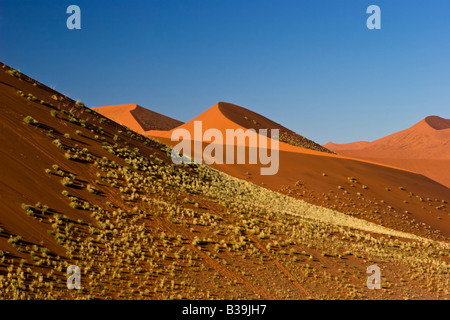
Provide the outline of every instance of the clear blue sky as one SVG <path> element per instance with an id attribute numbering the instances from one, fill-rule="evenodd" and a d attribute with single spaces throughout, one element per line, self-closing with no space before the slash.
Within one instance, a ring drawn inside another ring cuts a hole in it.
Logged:
<path id="1" fill-rule="evenodd" d="M 128 1 L 74 0 L 68 1 L 0 0 L 0 60 L 75 99 L 83 101 L 90 106 L 135 103 L 183 121 L 188 121 L 220 100 L 243 106 L 274 120 L 303 135 L 320 143 L 331 141 L 341 143 L 359 140 L 372 140 L 405 128 L 431 114 L 450 118 L 450 0 L 384 1 L 376 0 L 308 1 L 184 0 L 176 1 L 166 0 Z M 369 30 L 366 26 L 366 9 L 371 3 L 381 7 L 381 30 Z M 81 30 L 68 30 L 66 9 L 71 3 L 81 7 Z"/>

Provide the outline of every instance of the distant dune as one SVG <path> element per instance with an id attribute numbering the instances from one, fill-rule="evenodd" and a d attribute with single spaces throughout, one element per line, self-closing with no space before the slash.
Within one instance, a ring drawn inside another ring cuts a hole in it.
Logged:
<path id="1" fill-rule="evenodd" d="M 450 188 L 450 119 L 446 119 L 436 116 L 429 116 L 411 127 L 401 131 L 371 142 L 358 142 L 343 144 L 337 144 L 330 142 L 323 146 L 338 153 L 339 154 L 382 163 L 392 165 L 423 174 Z"/>
<path id="2" fill-rule="evenodd" d="M 440 199 L 447 199 L 450 195 L 450 190 L 426 177 L 409 171 L 399 169 L 398 163 L 390 165 L 369 160 L 359 160 L 352 157 L 327 153 L 303 148 L 280 142 L 279 147 L 279 170 L 277 174 L 264 176 L 260 175 L 261 164 L 252 165 L 248 164 L 213 164 L 212 167 L 241 179 L 247 180 L 270 189 L 283 192 L 295 197 L 299 197 L 312 203 L 349 212 L 360 211 L 358 212 L 373 211 L 390 213 L 382 216 L 384 225 L 398 224 L 398 220 L 389 222 L 391 209 L 401 214 L 408 211 L 409 217 L 420 223 L 424 223 L 442 231 L 446 236 L 450 235 L 450 225 L 443 220 L 450 222 L 448 215 L 436 219 L 436 213 L 425 207 L 421 207 L 419 202 L 413 205 L 407 202 L 407 194 L 404 190 L 405 186 L 407 191 L 422 198 L 430 198 L 438 200 L 434 206 L 441 206 Z M 174 129 L 187 129 L 193 137 L 194 121 L 202 121 L 203 131 L 213 127 L 224 133 L 226 129 L 244 129 L 253 127 L 253 122 L 246 122 L 244 118 L 253 119 L 270 128 L 276 128 L 276 124 L 268 119 L 249 110 L 227 103 L 219 102 L 195 118 L 170 131 L 154 130 L 146 131 L 145 134 L 163 143 L 173 147 L 179 142 L 170 140 Z M 353 184 L 348 178 L 355 178 L 358 182 Z M 369 216 L 362 215 L 361 218 L 370 220 Z M 339 200 L 331 200 L 327 194 Z M 408 226 L 404 225 L 405 229 L 411 231 Z M 413 199 L 408 202 L 417 202 Z M 392 190 L 386 193 L 386 189 Z M 305 190 L 315 190 L 310 192 Z"/>
<path id="3" fill-rule="evenodd" d="M 121 105 L 115 105 L 91 108 L 106 117 L 120 124 L 124 125 L 137 132 L 142 133 L 149 130 L 169 130 L 182 124 L 182 122 L 158 113 L 147 109 L 135 104 L 125 104 Z"/>

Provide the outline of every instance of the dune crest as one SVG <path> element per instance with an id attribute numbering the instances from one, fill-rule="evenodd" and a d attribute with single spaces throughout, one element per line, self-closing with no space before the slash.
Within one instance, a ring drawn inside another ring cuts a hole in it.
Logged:
<path id="1" fill-rule="evenodd" d="M 428 125 L 434 129 L 439 130 L 441 130 L 450 129 L 450 119 L 446 119 L 436 116 L 430 116 L 424 119 L 424 120 Z"/>
<path id="2" fill-rule="evenodd" d="M 116 105 L 97 107 L 91 108 L 106 117 L 135 131 L 141 134 L 149 130 L 169 130 L 182 124 L 182 122 L 161 114 L 142 107 L 136 104 L 125 104 L 121 105 Z"/>
<path id="3" fill-rule="evenodd" d="M 230 103 L 223 102 L 219 102 L 190 121 L 177 127 L 170 131 L 162 130 L 147 130 L 145 134 L 170 140 L 173 130 L 178 129 L 185 129 L 193 133 L 193 130 L 195 121 L 201 121 L 203 124 L 203 130 L 213 129 L 217 129 L 224 133 L 228 129 L 254 129 L 259 132 L 258 130 L 267 129 L 270 137 L 271 130 L 278 129 L 279 131 L 280 150 L 284 150 L 296 152 L 303 152 L 317 154 L 324 154 L 322 153 L 332 154 L 333 152 L 306 138 L 267 118 L 259 114 L 247 109 Z"/>

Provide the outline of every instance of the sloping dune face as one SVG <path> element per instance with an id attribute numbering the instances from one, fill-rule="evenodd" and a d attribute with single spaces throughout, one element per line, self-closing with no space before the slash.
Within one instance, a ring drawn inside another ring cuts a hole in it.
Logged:
<path id="1" fill-rule="evenodd" d="M 450 236 L 450 220 L 443 200 L 447 203 L 450 196 L 450 190 L 424 176 L 385 165 L 338 155 L 311 150 L 279 142 L 278 172 L 272 175 L 261 175 L 261 167 L 267 167 L 259 162 L 255 164 L 243 163 L 212 163 L 212 167 L 236 177 L 319 205 L 355 214 L 364 219 L 411 232 L 416 232 L 415 223 L 410 224 L 411 220 L 431 226 L 431 230 Z M 277 128 L 271 121 L 252 112 L 245 112 L 246 109 L 223 103 L 218 103 L 192 120 L 170 131 L 146 131 L 147 135 L 174 148 L 179 142 L 172 139 L 172 134 L 178 129 L 186 129 L 193 141 L 195 134 L 195 122 L 202 122 L 201 134 L 210 129 L 216 129 L 225 134 L 227 129 L 244 129 L 245 117 L 252 118 L 269 128 Z M 434 208 L 439 206 L 439 210 L 424 206 L 420 199 L 432 199 Z M 203 141 L 201 153 L 208 144 Z M 196 151 L 192 141 L 191 150 Z M 248 143 L 245 152 L 249 152 Z"/>
<path id="2" fill-rule="evenodd" d="M 244 129 L 253 129 L 257 131 L 263 129 L 267 129 L 270 136 L 271 136 L 271 130 L 278 129 L 279 131 L 278 137 L 279 141 L 290 145 L 312 150 L 323 152 L 333 153 L 333 152 L 322 146 L 296 133 L 273 121 L 263 116 L 245 108 L 230 103 L 220 102 L 191 121 L 190 125 L 180 127 L 188 129 L 193 126 L 194 121 L 203 121 L 205 125 L 212 124 L 214 128 L 221 130 L 241 128 Z M 160 135 L 164 135 L 164 133 L 159 133 Z M 207 129 L 210 127 L 204 127 Z"/>
<path id="3" fill-rule="evenodd" d="M 126 104 L 122 105 L 115 105 L 91 108 L 106 117 L 139 133 L 142 133 L 149 130 L 170 130 L 182 124 L 182 122 L 158 113 L 147 109 L 135 104 Z"/>
<path id="4" fill-rule="evenodd" d="M 449 212 L 441 198 L 450 201 L 450 190 L 423 176 L 316 151 L 308 153 L 281 151 L 281 173 L 265 180 L 257 174 L 256 166 L 223 165 L 224 170 L 234 170 L 244 181 L 202 165 L 173 165 L 166 152 L 167 147 L 136 133 L 29 77 L 0 63 L 0 159 L 0 299 L 122 299 L 187 300 L 230 299 L 236 300 L 303 299 L 446 299 L 449 295 L 449 242 L 439 241 L 449 224 Z M 369 291 L 366 286 L 366 266 L 379 263 L 386 289 Z M 79 266 L 81 273 L 81 290 L 68 290 L 67 266 Z M 285 195 L 266 189 L 279 187 Z M 311 205 L 295 197 L 322 205 Z M 400 215 L 407 205 L 410 213 Z M 442 224 L 441 229 L 435 230 L 437 221 Z M 329 206 L 341 211 L 322 208 Z M 408 234 L 397 230 L 410 230 Z M 408 203 L 401 207 L 404 198 Z"/>
<path id="5" fill-rule="evenodd" d="M 254 128 L 255 130 L 268 129 L 269 133 L 273 129 L 279 129 L 279 141 L 295 146 L 318 151 L 332 153 L 331 151 L 316 143 L 269 119 L 252 111 L 233 104 L 221 102 L 218 105 L 219 111 L 227 118 L 233 122 L 244 128 Z"/>
<path id="6" fill-rule="evenodd" d="M 371 142 L 359 142 L 344 144 L 339 144 L 329 143 L 325 145 L 329 149 L 333 150 L 339 154 L 396 166 L 419 173 L 423 174 L 450 188 L 450 186 L 450 150 L 450 119 L 446 119 L 436 116 L 429 116 L 408 129 L 401 131 Z"/>
<path id="7" fill-rule="evenodd" d="M 280 150 L 285 150 L 297 152 L 304 152 L 308 153 L 319 154 L 324 152 L 331 153 L 328 149 L 324 148 L 312 141 L 305 138 L 304 139 L 311 142 L 306 145 L 299 145 L 299 143 L 293 143 L 285 139 L 288 134 L 293 136 L 297 134 L 281 125 L 275 122 L 270 120 L 263 116 L 249 110 L 233 104 L 223 102 L 219 102 L 201 114 L 190 121 L 170 131 L 160 130 L 152 130 L 146 131 L 146 135 L 170 139 L 175 129 L 185 129 L 192 133 L 192 138 L 194 133 L 195 123 L 202 122 L 202 134 L 209 129 L 216 129 L 220 131 L 225 135 L 228 129 L 234 130 L 241 129 L 245 131 L 249 129 L 254 130 L 259 133 L 263 130 L 267 130 L 267 136 L 279 140 Z M 278 128 L 278 135 L 271 131 Z"/>

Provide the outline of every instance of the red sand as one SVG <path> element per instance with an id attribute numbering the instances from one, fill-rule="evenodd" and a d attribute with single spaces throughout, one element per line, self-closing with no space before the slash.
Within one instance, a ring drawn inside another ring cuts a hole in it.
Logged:
<path id="1" fill-rule="evenodd" d="M 419 173 L 423 174 L 450 188 L 450 119 L 445 119 L 435 116 L 431 116 L 426 118 L 409 128 L 374 141 L 372 142 L 358 142 L 343 144 L 328 143 L 324 146 L 339 154 L 396 166 Z"/>
<path id="2" fill-rule="evenodd" d="M 52 140 L 59 137 L 68 148 L 77 145 L 88 148 L 90 153 L 100 158 L 104 157 L 125 166 L 127 162 L 105 150 L 102 143 L 91 130 L 101 127 L 107 143 L 116 144 L 112 137 L 117 133 L 122 138 L 116 143 L 131 148 L 138 148 L 141 154 L 169 161 L 161 147 L 153 142 L 143 143 L 144 139 L 132 138 L 125 132 L 125 128 L 112 121 L 102 121 L 99 115 L 79 106 L 71 99 L 23 75 L 19 78 L 0 72 L 0 99 L 5 107 L 0 108 L 0 125 L 2 129 L 0 148 L 2 163 L 0 167 L 0 183 L 2 210 L 0 214 L 0 227 L 5 230 L 0 234 L 0 249 L 8 254 L 6 260 L 0 264 L 0 274 L 6 275 L 13 259 L 17 270 L 21 259 L 26 259 L 23 269 L 28 267 L 42 275 L 45 283 L 52 282 L 48 275 L 53 269 L 44 264 L 39 267 L 31 260 L 31 251 L 21 250 L 9 243 L 8 236 L 21 234 L 25 245 L 39 244 L 50 250 L 52 255 L 58 255 L 70 264 L 81 262 L 67 256 L 67 249 L 58 243 L 56 237 L 48 232 L 52 227 L 50 218 L 62 215 L 73 221 L 83 220 L 87 225 L 78 225 L 80 236 L 88 235 L 88 225 L 101 226 L 93 216 L 85 211 L 68 206 L 68 200 L 61 192 L 65 187 L 56 173 L 48 174 L 45 170 L 56 164 L 67 173 L 73 173 L 82 186 L 68 189 L 72 195 L 103 208 L 109 201 L 124 210 L 130 209 L 118 188 L 99 180 L 100 195 L 86 191 L 85 184 L 96 185 L 99 171 L 94 165 L 66 159 L 64 151 L 53 145 Z M 259 176 L 259 165 L 224 165 L 215 167 L 235 176 L 275 190 L 288 186 L 289 195 L 329 207 L 337 204 L 338 197 L 343 203 L 338 209 L 360 210 L 355 206 L 368 205 L 368 209 L 378 209 L 382 225 L 407 232 L 410 222 L 413 233 L 422 234 L 429 228 L 449 236 L 450 219 L 448 207 L 437 211 L 435 207 L 442 198 L 450 203 L 450 190 L 421 175 L 365 162 L 284 145 L 280 155 L 280 172 L 274 176 Z M 147 233 L 156 230 L 174 237 L 182 236 L 184 246 L 197 255 L 194 267 L 177 267 L 176 273 L 195 280 L 196 286 L 187 285 L 189 292 L 193 288 L 197 292 L 208 291 L 214 287 L 204 281 L 205 273 L 225 279 L 225 287 L 230 281 L 241 284 L 229 295 L 224 294 L 222 285 L 212 294 L 212 298 L 280 298 L 305 298 L 304 292 L 287 296 L 284 288 L 291 290 L 291 285 L 302 288 L 302 283 L 313 292 L 320 294 L 325 293 L 322 282 L 302 272 L 303 259 L 291 265 L 290 260 L 268 252 L 265 245 L 284 235 L 284 228 L 274 228 L 270 233 L 278 238 L 262 240 L 244 230 L 244 234 L 252 244 L 263 251 L 263 256 L 250 254 L 243 257 L 238 252 L 234 257 L 225 252 L 227 265 L 218 262 L 210 245 L 197 249 L 192 243 L 195 235 L 203 237 L 221 237 L 228 242 L 228 232 L 224 235 L 216 234 L 224 225 L 239 231 L 248 221 L 245 214 L 242 219 L 236 215 L 225 212 L 225 206 L 217 204 L 215 199 L 189 194 L 189 198 L 198 202 L 201 207 L 195 208 L 191 203 L 186 207 L 217 215 L 220 228 L 202 226 L 187 226 L 175 224 L 164 212 L 162 216 L 150 214 L 145 220 Z M 361 284 L 357 269 L 365 272 L 367 259 L 375 256 L 320 257 L 321 247 L 313 248 L 300 241 L 295 246 L 314 257 L 314 261 L 307 261 L 312 270 L 326 268 L 331 276 L 341 276 L 341 267 L 350 275 L 345 281 L 353 287 Z M 442 298 L 437 291 L 435 296 L 430 295 L 431 289 L 423 280 L 399 282 L 394 273 L 401 264 L 387 264 L 385 277 L 394 280 L 392 289 L 375 297 L 401 299 L 405 296 L 395 292 L 396 288 L 428 287 L 423 295 L 412 294 L 412 298 Z M 230 125 L 239 124 L 240 111 L 227 103 L 210 111 L 204 126 L 214 127 L 223 121 Z M 83 282 L 83 293 L 94 293 L 97 298 L 104 298 L 102 289 L 123 285 L 108 272 L 102 279 L 107 281 L 100 286 L 90 286 L 90 280 Z M 42 220 L 26 215 L 20 203 L 34 204 L 38 201 L 49 206 L 49 213 Z M 173 267 L 172 259 L 159 258 L 162 274 L 154 271 L 149 286 L 158 283 L 167 268 Z M 101 256 L 106 253 L 107 260 L 101 260 L 114 266 L 117 262 L 100 242 L 94 244 L 101 250 Z M 127 283 L 137 297 L 140 280 L 134 276 Z M 63 110 L 84 121 L 86 127 L 71 122 Z M 172 204 L 180 204 L 185 195 L 176 190 Z M 29 115 L 39 122 L 38 126 L 28 125 L 22 120 Z M 36 102 L 19 95 L 18 90 L 37 96 Z M 408 198 L 410 192 L 424 198 L 426 202 L 421 202 L 414 197 Z M 355 177 L 359 181 L 352 187 L 347 177 Z M 65 272 L 54 273 L 65 284 Z M 164 292 L 151 297 L 156 299 L 167 298 Z M 411 211 L 399 219 L 397 213 L 405 210 Z M 57 291 L 49 288 L 43 292 L 51 295 Z M 35 278 L 26 276 L 26 287 Z M 59 115 L 51 116 L 51 110 L 60 110 Z M 254 268 L 261 264 L 260 257 L 264 257 L 263 268 Z M 266 221 L 278 226 L 276 218 Z M 444 129 L 442 124 L 433 122 L 433 126 Z M 322 196 L 326 193 L 333 199 L 326 200 Z M 383 212 L 389 204 L 394 210 Z M 347 193 L 335 187 L 342 185 Z M 63 137 L 65 133 L 70 133 L 72 138 Z M 54 94 L 61 98 L 57 101 L 53 98 Z M 98 255 L 88 256 L 94 261 Z M 208 123 L 215 118 L 219 123 Z M 389 192 L 384 189 L 389 186 L 393 189 Z M 291 239 L 287 233 L 282 239 Z M 198 272 L 200 266 L 207 271 Z M 222 219 L 228 222 L 220 226 Z M 265 279 L 274 279 L 269 284 Z M 131 114 L 137 110 L 129 108 Z M 369 189 L 361 188 L 364 183 Z M 241 271 L 246 270 L 245 278 Z M 83 135 L 75 134 L 79 130 Z M 160 252 L 165 252 L 165 245 Z"/>
<path id="3" fill-rule="evenodd" d="M 357 206 L 360 196 L 356 197 L 356 189 L 348 188 L 348 177 L 355 177 L 359 182 L 358 186 L 366 185 L 369 189 L 360 191 L 368 202 L 367 206 L 375 209 L 373 203 L 383 200 L 383 206 L 392 207 L 399 212 L 408 212 L 411 218 L 420 223 L 424 223 L 442 231 L 445 235 L 450 235 L 450 217 L 446 214 L 423 207 L 421 203 L 414 204 L 406 203 L 408 192 L 435 200 L 437 207 L 439 201 L 450 198 L 450 190 L 424 176 L 393 167 L 400 164 L 384 165 L 368 161 L 301 148 L 280 142 L 279 172 L 275 175 L 260 176 L 260 165 L 238 164 L 212 164 L 213 167 L 238 178 L 248 179 L 252 182 L 277 191 L 287 187 L 291 188 L 299 182 L 309 190 L 314 190 L 314 195 L 304 200 L 333 208 L 333 204 L 319 201 L 318 197 L 332 193 L 333 198 L 338 186 L 345 186 L 348 193 L 342 193 L 343 201 L 348 201 Z M 210 128 L 215 128 L 224 133 L 226 129 L 245 128 L 238 124 L 240 120 L 245 114 L 244 109 L 231 104 L 220 102 L 190 121 L 174 129 L 183 128 L 189 130 L 193 136 L 194 121 L 202 121 L 203 131 Z M 173 146 L 178 144 L 170 139 L 173 131 L 150 130 L 146 134 L 168 145 Z M 255 117 L 254 112 L 248 111 L 248 117 Z M 405 187 L 407 191 L 399 191 L 399 187 Z M 393 192 L 386 192 L 387 188 L 393 189 Z"/>

